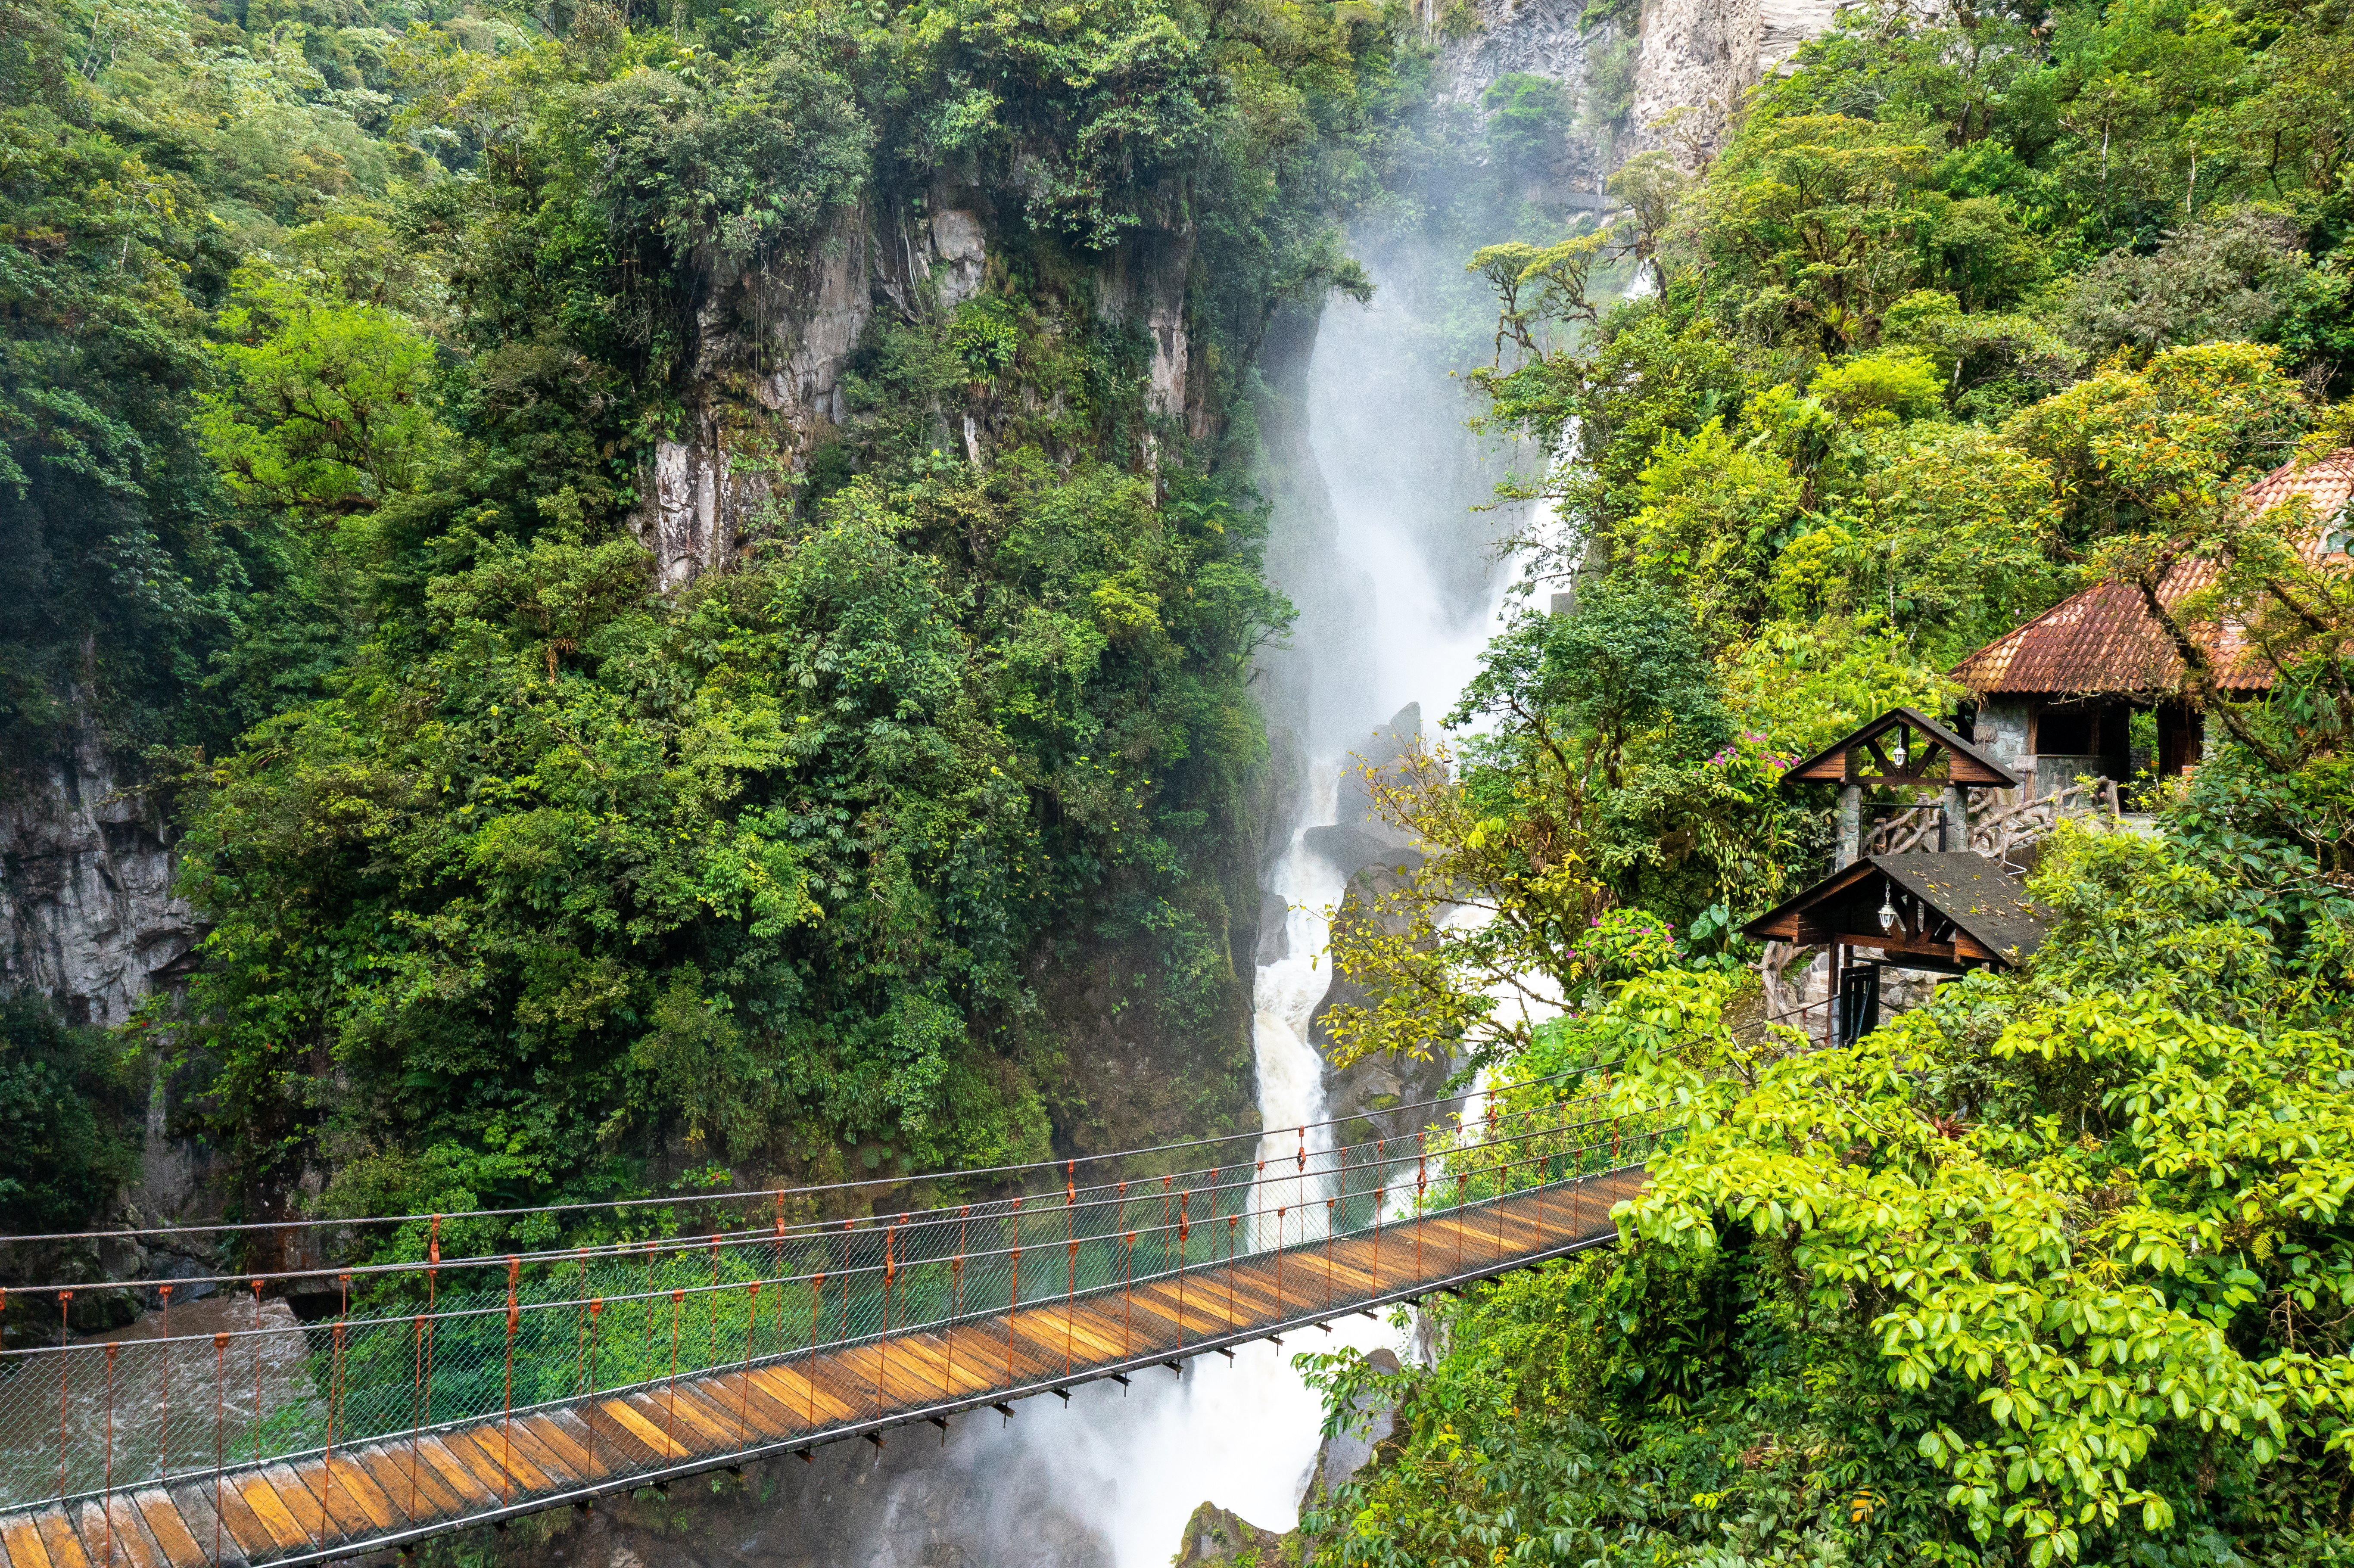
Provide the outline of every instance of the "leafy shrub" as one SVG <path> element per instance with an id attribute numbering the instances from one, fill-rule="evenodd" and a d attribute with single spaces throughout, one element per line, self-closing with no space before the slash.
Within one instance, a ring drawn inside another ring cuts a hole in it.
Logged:
<path id="1" fill-rule="evenodd" d="M 111 1044 L 103 1032 L 66 1027 L 46 1000 L 30 992 L 0 997 L 0 1229 L 17 1234 L 80 1229 L 93 1223 L 136 1169 L 137 1143 L 125 1124 L 131 1101 L 118 1079 Z"/>

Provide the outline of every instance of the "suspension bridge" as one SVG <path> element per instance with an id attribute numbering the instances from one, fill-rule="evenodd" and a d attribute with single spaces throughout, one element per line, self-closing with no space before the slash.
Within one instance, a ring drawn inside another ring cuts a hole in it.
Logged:
<path id="1" fill-rule="evenodd" d="M 881 1446 L 893 1427 L 949 1419 L 1103 1378 L 1128 1383 L 1241 1344 L 1423 1297 L 1613 1240 L 1612 1205 L 1641 1190 L 1644 1159 L 1672 1128 L 1606 1114 L 1598 1093 L 1349 1144 L 1327 1126 L 923 1180 L 934 1193 L 1004 1193 L 894 1213 L 873 1212 L 907 1181 L 515 1211 L 217 1228 L 249 1255 L 351 1261 L 143 1285 L 162 1305 L 154 1332 L 76 1340 L 69 1328 L 75 1285 L 10 1288 L 58 1315 L 58 1342 L 0 1351 L 0 1568 L 278 1568 L 400 1547 L 442 1533 L 860 1436 Z M 153 1245 L 196 1232 L 109 1232 Z"/>

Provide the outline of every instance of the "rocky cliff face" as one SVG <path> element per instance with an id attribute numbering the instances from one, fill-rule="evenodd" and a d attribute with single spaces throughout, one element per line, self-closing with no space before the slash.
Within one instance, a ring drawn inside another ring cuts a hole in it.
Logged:
<path id="1" fill-rule="evenodd" d="M 1452 1068 L 1443 1048 L 1418 1057 L 1404 1052 L 1367 1057 L 1345 1068 L 1329 1065 L 1336 1051 L 1331 1022 L 1337 1007 L 1367 1005 L 1375 999 L 1367 989 L 1336 969 L 1310 1022 L 1312 1040 L 1328 1063 L 1324 1084 L 1330 1114 L 1341 1122 L 1336 1137 L 1343 1143 L 1409 1138 L 1438 1117 L 1433 1110 L 1400 1115 L 1398 1107 L 1438 1100 Z M 1405 833 L 1376 816 L 1369 787 L 1362 774 L 1342 779 L 1335 824 L 1309 830 L 1305 842 L 1347 875 L 1346 889 L 1335 917 L 1339 928 L 1375 922 L 1391 936 L 1403 935 L 1406 923 L 1388 908 L 1423 857 Z M 1363 768 L 1379 772 L 1394 769 L 1416 751 L 1423 738 L 1419 704 L 1409 704 L 1356 753 Z"/>
<path id="2" fill-rule="evenodd" d="M 992 206 L 984 192 L 945 185 L 933 191 L 924 217 L 881 217 L 867 205 L 844 210 L 809 250 L 745 270 L 718 269 L 697 318 L 700 346 L 682 429 L 656 442 L 642 484 L 635 529 L 656 557 L 659 582 L 668 590 L 731 561 L 767 507 L 783 504 L 813 450 L 849 417 L 842 380 L 875 311 L 893 311 L 912 321 L 927 312 L 951 312 L 981 291 L 989 266 Z M 1191 344 L 1182 307 L 1194 244 L 1190 226 L 1172 219 L 1167 227 L 1141 228 L 1106 256 L 1097 276 L 1096 306 L 1105 320 L 1140 323 L 1150 344 L 1147 411 L 1204 434 L 1203 402 L 1191 376 Z M 938 409 L 944 440 L 977 465 L 986 462 L 1001 412 L 980 394 L 964 407 Z"/>
<path id="3" fill-rule="evenodd" d="M 1553 173 L 1552 198 L 1598 207 L 1611 161 L 1649 146 L 1670 145 L 1697 159 L 1721 146 L 1747 92 L 1833 21 L 1838 0 L 1646 0 L 1640 9 L 1634 57 L 1633 103 L 1616 149 L 1605 149 L 1589 138 L 1574 137 Z M 1440 65 L 1441 96 L 1448 103 L 1472 105 L 1497 78 L 1515 72 L 1552 77 L 1567 84 L 1582 101 L 1587 96 L 1593 66 L 1612 37 L 1586 24 L 1585 0 L 1474 0 L 1479 26 L 1447 46 Z"/>
<path id="4" fill-rule="evenodd" d="M 1834 20 L 1837 0 L 1648 0 L 1643 6 L 1633 109 L 1629 116 L 1630 146 L 1670 144 L 1696 155 L 1722 146 L 1745 94 L 1808 39 L 1822 32 Z"/>
<path id="5" fill-rule="evenodd" d="M 138 1001 L 187 954 L 197 936 L 189 909 L 172 895 L 174 855 L 170 825 L 153 797 L 126 788 L 94 725 L 84 723 L 69 748 L 46 760 L 34 786 L 0 804 L 0 987 L 45 994 L 71 1022 L 109 1026 L 125 1021 Z"/>
<path id="6" fill-rule="evenodd" d="M 779 481 L 801 469 L 828 427 L 843 418 L 840 377 L 872 311 L 870 275 L 876 249 L 871 215 L 864 207 L 844 213 L 808 252 L 718 278 L 697 317 L 701 348 L 684 429 L 656 443 L 637 522 L 640 537 L 656 556 L 658 580 L 666 590 L 728 563 L 751 521 L 779 496 Z M 947 222 L 968 215 L 944 213 L 937 225 L 960 257 L 944 264 L 953 287 L 968 238 L 967 226 Z M 938 256 L 928 229 L 924 236 L 928 263 Z"/>

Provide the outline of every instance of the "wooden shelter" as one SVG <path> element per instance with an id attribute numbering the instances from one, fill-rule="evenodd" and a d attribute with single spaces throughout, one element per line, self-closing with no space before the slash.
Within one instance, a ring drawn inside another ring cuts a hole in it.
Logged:
<path id="1" fill-rule="evenodd" d="M 1863 856 L 1742 927 L 1754 939 L 1830 948 L 1835 1041 L 1847 1044 L 1877 1025 L 1881 970 L 1887 968 L 1958 975 L 1978 968 L 2009 969 L 2037 949 L 2043 938 L 2043 923 L 2024 899 L 2019 882 L 1988 856 L 1967 851 Z"/>
<path id="2" fill-rule="evenodd" d="M 1855 863 L 1861 854 L 1862 792 L 1868 788 L 1915 791 L 1934 788 L 1940 791 L 1939 848 L 1949 853 L 1967 850 L 1967 789 L 2020 787 L 2021 776 L 1991 758 L 1946 726 L 1910 708 L 1897 706 L 1785 771 L 1784 781 L 1830 781 L 1840 785 L 1838 864 L 1842 868 Z"/>

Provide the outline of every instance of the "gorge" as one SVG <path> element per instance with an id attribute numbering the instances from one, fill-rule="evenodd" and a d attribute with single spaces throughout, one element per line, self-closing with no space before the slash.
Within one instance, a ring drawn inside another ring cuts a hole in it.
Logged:
<path id="1" fill-rule="evenodd" d="M 2341 4 L 1727 0 L 0 0 L 0 1568 L 111 1568 L 118 1467 L 150 1462 L 115 1405 L 212 1375 L 214 1458 L 302 1502 L 311 1456 L 407 1436 L 417 1550 L 441 1561 L 765 1568 L 1421 1568 L 1428 1563 L 2175 1564 L 2351 1560 L 2354 1055 L 2354 615 L 2342 477 L 2354 469 L 2354 33 Z M 1872 783 L 1796 767 L 1883 716 L 2020 761 L 1970 879 L 2034 926 L 2035 946 L 1975 967 L 1899 909 L 1757 923 L 1863 854 L 1933 853 L 1902 747 Z M 595 1497 L 596 1446 L 513 1492 L 509 1428 L 735 1372 L 740 1402 L 681 1466 L 673 1425 Z M 1380 1319 L 1329 1309 L 1350 1209 L 1434 1235 L 1493 1194 L 1493 1274 L 1413 1274 Z M 1268 1343 L 1187 1339 L 1188 1236 L 1254 1205 L 1276 1213 Z M 1073 1351 L 1084 1294 L 1135 1266 L 1134 1203 L 1177 1242 L 1172 1359 Z M 775 1355 L 859 1383 L 823 1425 L 813 1372 L 747 1464 L 758 1322 Z M 413 1463 L 496 1423 L 502 1451 L 427 1518 Z M 1013 1368 L 1042 1248 L 1066 1312 L 1047 1373 Z M 954 1394 L 956 1326 L 1001 1310 L 1004 1377 Z M 153 1425 L 157 1480 L 195 1487 L 202 1411 Z M 1284 1225 L 1325 1263 L 1325 1312 L 1286 1315 Z M 329 1539 L 252 1520 L 292 1559 L 404 1537 L 381 1519 Z M 1560 1233 L 1543 1204 L 1578 1169 L 1623 1183 Z M 1008 1260 L 994 1300 L 964 1295 L 975 1210 Z M 900 1399 L 863 1315 L 942 1373 Z M 1373 1144 L 1344 1190 L 1310 1192 L 1312 1156 Z M 1172 1171 L 1205 1142 L 1233 1152 L 1182 1193 Z"/>
<path id="2" fill-rule="evenodd" d="M 1172 187 L 1147 190 L 1140 216 L 1078 284 L 1101 328 L 1141 342 L 1137 436 L 1148 471 L 1162 440 L 1212 444 L 1258 374 L 1259 483 L 1271 502 L 1267 569 L 1300 614 L 1286 642 L 1260 650 L 1253 671 L 1273 750 L 1257 794 L 1228 796 L 1205 841 L 1244 987 L 1192 1017 L 1211 1037 L 1118 1019 L 1122 970 L 1153 968 L 1143 949 L 1114 940 L 1037 983 L 1074 1079 L 1054 1120 L 1057 1145 L 1083 1151 L 1257 1118 L 1270 1129 L 1432 1097 L 1445 1085 L 1446 1063 L 1373 1062 L 1336 1076 L 1324 1062 L 1319 1012 L 1332 983 L 1322 924 L 1355 874 L 1412 853 L 1370 816 L 1352 770 L 1451 705 L 1490 630 L 1511 568 L 1491 548 L 1500 520 L 1482 513 L 1500 460 L 1462 426 L 1471 409 L 1449 377 L 1477 344 L 1447 235 L 1407 220 L 1363 229 L 1357 244 L 1373 262 L 1371 304 L 1305 297 L 1203 353 L 1202 237 Z M 1287 1529 L 1316 1454 L 1317 1399 L 1264 1345 L 1232 1368 L 1108 1404 L 1102 1390 L 1004 1433 L 962 1432 L 941 1456 L 829 1453 L 813 1473 L 789 1465 L 705 1509 L 625 1506 L 626 1526 L 599 1520 L 593 1547 L 564 1531 L 535 1551 L 551 1557 L 890 1563 L 1157 1563 L 1205 1495 L 1258 1522 Z M 706 247 L 692 271 L 692 359 L 675 366 L 676 408 L 633 476 L 628 521 L 665 594 L 735 568 L 864 414 L 851 402 L 881 320 L 965 319 L 1025 260 L 1005 238 L 1032 193 L 953 158 L 851 205 L 756 262 Z M 48 999 L 72 1025 L 124 1025 L 152 991 L 183 986 L 211 923 L 175 887 L 181 792 L 145 787 L 89 683 L 69 690 L 45 752 L 6 805 L 0 978 Z M 1431 60 L 1434 108 L 1478 118 L 1500 79 L 1552 80 L 1567 106 L 1631 90 L 1633 107 L 1561 118 L 1538 160 L 1498 172 L 1540 209 L 1598 210 L 1608 169 L 1681 110 L 1716 116 L 1695 146 L 1715 138 L 1738 95 L 1829 13 L 1786 16 L 1661 4 L 1603 26 L 1543 1 L 1450 16 Z M 261 1180 L 177 1103 L 204 1088 L 184 1063 L 154 1055 L 142 1098 L 143 1149 L 118 1213 L 131 1224 L 197 1223 L 230 1209 L 250 1215 L 305 1203 L 351 1163 L 318 1150 Z M 918 437 L 975 471 L 1035 433 L 1035 397 L 975 382 L 940 402 Z M 199 1255 L 86 1256 L 74 1267 L 163 1278 L 219 1261 Z M 1134 1477 L 1166 1477 L 1148 1501 Z"/>

